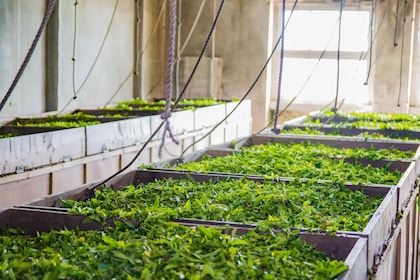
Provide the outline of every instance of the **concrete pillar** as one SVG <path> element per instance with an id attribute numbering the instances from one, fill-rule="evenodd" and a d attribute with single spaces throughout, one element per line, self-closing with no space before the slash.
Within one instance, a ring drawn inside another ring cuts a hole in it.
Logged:
<path id="1" fill-rule="evenodd" d="M 410 54 L 413 12 L 413 0 L 409 0 L 405 6 L 405 1 L 377 1 L 377 6 L 374 24 L 374 48 L 372 65 L 373 69 L 373 75 L 369 82 L 370 85 L 373 90 L 372 99 L 372 110 L 378 112 L 405 113 L 409 111 L 409 94 L 408 85 L 410 74 Z"/>
<path id="2" fill-rule="evenodd" d="M 59 98 L 58 96 L 59 58 L 59 16 L 59 11 L 60 1 L 57 1 L 54 11 L 50 17 L 46 30 L 46 63 L 46 111 L 54 111 L 58 110 L 58 102 Z"/>
<path id="3" fill-rule="evenodd" d="M 225 99 L 242 98 L 256 78 L 267 58 L 267 49 L 271 48 L 268 42 L 269 33 L 270 1 L 242 0 L 230 0 L 225 2 L 217 27 L 215 43 L 215 56 L 223 59 L 222 84 L 222 93 L 218 98 Z M 268 120 L 269 90 L 267 86 L 265 71 L 248 97 L 252 102 L 253 131 L 257 131 L 265 126 Z M 213 18 L 213 6 L 219 7 L 220 0 L 207 0 L 206 6 L 189 43 L 182 54 L 184 56 L 197 56 L 200 51 L 209 32 Z M 201 2 L 196 0 L 182 0 L 182 19 L 181 46 L 191 27 Z M 211 45 L 204 55 L 211 56 Z"/>
<path id="4" fill-rule="evenodd" d="M 413 110 L 414 108 L 410 108 L 410 112 L 415 113 L 420 113 L 420 90 L 419 86 L 420 76 L 420 49 L 419 47 L 420 43 L 419 28 L 420 20 L 419 16 L 420 12 L 420 5 L 416 2 L 415 9 L 414 20 L 412 28 L 413 33 L 412 40 L 413 45 L 412 56 L 413 60 L 412 65 L 411 87 L 410 104 L 418 110 Z"/>
<path id="5" fill-rule="evenodd" d="M 163 4 L 168 2 L 163 0 L 143 0 L 143 20 L 141 36 L 141 52 L 143 52 L 141 59 L 141 96 L 143 99 L 158 98 L 163 98 L 164 96 L 165 83 L 166 61 L 167 38 L 166 34 L 167 28 L 167 10 L 166 5 L 163 6 L 164 14 L 159 21 L 154 34 L 153 31 Z"/>

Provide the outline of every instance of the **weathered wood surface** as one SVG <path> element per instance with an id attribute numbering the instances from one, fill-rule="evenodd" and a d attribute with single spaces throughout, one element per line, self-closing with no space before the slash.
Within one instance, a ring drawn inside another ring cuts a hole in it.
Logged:
<path id="1" fill-rule="evenodd" d="M 52 164 L 67 161 L 85 156 L 85 133 L 84 128 L 75 128 L 71 129 L 65 129 L 39 133 L 24 135 L 13 137 L 0 139 L 0 163 L 2 167 L 0 174 L 9 174 L 19 172 Z"/>
<path id="2" fill-rule="evenodd" d="M 141 118 L 135 118 L 103 123 L 86 127 L 86 156 L 102 153 L 126 147 L 135 146 L 143 143 L 151 136 L 151 130 L 150 117 L 145 117 Z"/>
<path id="3" fill-rule="evenodd" d="M 406 279 L 418 279 L 419 274 L 418 257 L 419 235 L 419 219 L 418 198 L 418 188 L 413 193 L 409 203 L 403 213 L 401 218 L 390 239 L 386 243 L 386 249 L 382 254 L 377 256 L 373 272 L 375 272 L 375 279 L 387 279 L 391 280 Z"/>

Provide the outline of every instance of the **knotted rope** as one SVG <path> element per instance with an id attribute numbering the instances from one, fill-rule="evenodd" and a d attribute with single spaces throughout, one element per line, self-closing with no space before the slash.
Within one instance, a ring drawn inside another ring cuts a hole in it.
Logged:
<path id="1" fill-rule="evenodd" d="M 274 119 L 274 125 L 271 131 L 278 135 L 281 131 L 277 126 L 277 120 L 279 115 L 280 103 L 281 92 L 282 78 L 283 71 L 284 51 L 284 44 L 285 18 L 286 2 L 287 1 L 283 0 L 282 5 L 283 5 L 282 10 L 282 15 L 281 30 L 282 34 L 281 38 L 280 59 L 280 66 L 278 80 L 277 96 L 276 105 L 276 109 Z"/>

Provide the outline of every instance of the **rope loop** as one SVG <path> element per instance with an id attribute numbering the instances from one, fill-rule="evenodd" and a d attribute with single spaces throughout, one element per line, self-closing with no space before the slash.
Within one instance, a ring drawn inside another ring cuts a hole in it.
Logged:
<path id="1" fill-rule="evenodd" d="M 161 115 L 161 119 L 166 120 L 168 120 L 171 116 L 171 112 L 166 110 L 162 112 Z"/>

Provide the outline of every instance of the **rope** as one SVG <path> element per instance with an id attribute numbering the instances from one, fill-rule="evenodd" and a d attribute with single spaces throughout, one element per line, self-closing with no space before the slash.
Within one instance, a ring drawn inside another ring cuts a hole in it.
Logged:
<path id="1" fill-rule="evenodd" d="M 170 124 L 169 119 L 171 115 L 170 109 L 173 91 L 173 75 L 175 54 L 176 36 L 176 23 L 177 19 L 176 8 L 176 0 L 170 0 L 169 7 L 169 33 L 168 44 L 169 42 L 168 51 L 168 60 L 166 77 L 165 96 L 166 99 L 164 112 L 162 112 L 161 117 L 165 122 L 165 125 L 162 138 L 162 142 L 159 148 L 159 156 L 161 156 L 162 150 L 165 143 L 166 133 L 168 133 L 173 142 L 178 145 L 179 143 L 175 138 L 170 128 Z"/>
<path id="2" fill-rule="evenodd" d="M 338 37 L 337 56 L 337 69 L 336 88 L 336 94 L 334 104 L 334 106 L 332 110 L 333 112 L 337 112 L 337 106 L 339 91 L 340 70 L 340 56 L 341 36 L 341 31 L 342 17 L 344 2 L 344 0 L 340 0 L 340 4 L 339 23 Z"/>
<path id="3" fill-rule="evenodd" d="M 317 69 L 326 52 L 328 46 L 333 36 L 338 23 L 338 18 L 334 27 L 331 32 L 326 44 L 318 59 L 311 72 L 308 76 L 306 80 L 302 85 L 295 96 L 293 97 L 285 107 L 278 115 L 279 118 L 283 113 L 287 111 L 287 110 L 294 102 L 300 95 L 306 87 L 309 82 L 312 78 L 313 75 Z M 258 134 L 264 131 L 274 122 L 274 117 L 266 126 L 256 133 Z M 328 106 L 332 105 L 334 100 L 330 102 Z"/>
<path id="4" fill-rule="evenodd" d="M 281 32 L 282 34 L 281 39 L 280 60 L 280 66 L 278 80 L 277 98 L 276 103 L 276 108 L 274 120 L 274 125 L 272 129 L 272 130 L 275 134 L 279 134 L 280 130 L 277 126 L 280 104 L 281 90 L 283 69 L 284 53 L 284 39 L 285 33 L 284 35 L 285 27 L 285 16 L 286 4 L 285 0 L 283 0 L 282 5 L 282 13 Z"/>
<path id="5" fill-rule="evenodd" d="M 40 26 L 30 47 L 25 57 L 23 62 L 18 71 L 13 81 L 5 95 L 2 100 L 0 104 L 0 111 L 2 110 L 23 74 L 29 62 L 38 43 L 43 31 L 44 30 L 55 7 L 57 2 L 57 0 L 50 0 L 49 4 L 48 5 L 43 19 Z"/>
<path id="6" fill-rule="evenodd" d="M 109 35 L 111 27 L 113 23 L 119 2 L 121 0 L 116 0 L 111 18 L 108 25 L 105 35 L 102 41 L 97 54 L 88 72 L 83 81 L 76 91 L 76 84 L 75 80 L 76 72 L 76 53 L 77 31 L 77 7 L 79 1 L 75 0 L 74 7 L 74 37 L 73 42 L 72 65 L 73 63 L 72 72 L 72 78 L 73 96 L 59 112 L 57 115 L 61 114 L 68 106 L 73 100 L 77 99 L 79 93 L 86 83 L 92 73 L 95 66 L 101 54 L 106 41 Z"/>
<path id="7" fill-rule="evenodd" d="M 206 49 L 213 32 L 215 28 L 221 13 L 225 0 L 221 0 L 217 13 L 207 38 L 203 46 L 199 56 L 191 74 L 186 85 L 185 85 L 181 94 L 177 99 L 171 109 L 172 113 L 175 109 L 177 104 L 178 104 L 186 90 L 188 85 L 191 81 L 198 67 L 198 65 L 202 58 Z M 92 192 L 97 188 L 105 184 L 110 180 L 114 178 L 128 169 L 137 159 L 145 149 L 147 146 L 157 134 L 163 126 L 165 124 L 165 120 L 162 120 L 158 126 L 153 132 L 130 162 L 120 170 L 104 180 L 98 184 L 90 188 L 89 191 Z"/>
<path id="8" fill-rule="evenodd" d="M 253 82 L 250 87 L 241 99 L 239 100 L 237 105 L 220 121 L 211 129 L 205 134 L 202 137 L 195 141 L 184 149 L 182 153 L 178 159 L 178 163 L 183 161 L 183 157 L 186 151 L 188 150 L 197 143 L 201 141 L 211 134 L 214 130 L 227 120 L 240 105 L 248 96 L 252 91 L 255 86 L 261 77 L 271 60 L 275 52 L 281 41 L 283 34 L 280 34 L 280 35 L 274 46 L 272 51 L 260 71 L 257 75 L 256 79 Z M 298 0 L 295 0 L 291 13 L 291 15 L 292 15 L 296 7 Z M 286 25 L 287 27 L 287 25 L 290 20 L 291 16 L 290 16 Z"/>
<path id="9" fill-rule="evenodd" d="M 398 20 L 400 7 L 400 0 L 397 0 L 397 5 L 395 17 L 394 34 L 394 44 L 393 42 L 394 47 L 398 46 L 397 39 Z"/>

